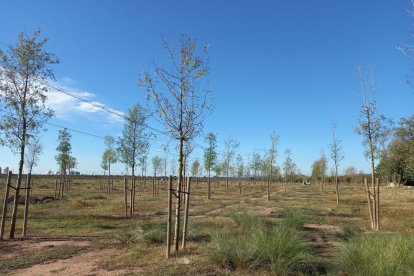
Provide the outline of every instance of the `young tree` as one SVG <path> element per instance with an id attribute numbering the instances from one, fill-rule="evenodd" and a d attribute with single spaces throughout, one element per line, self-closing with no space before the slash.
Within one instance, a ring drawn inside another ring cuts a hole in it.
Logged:
<path id="1" fill-rule="evenodd" d="M 219 162 L 217 162 L 213 169 L 215 173 L 216 178 L 217 177 L 220 177 L 223 171 L 223 163 Z"/>
<path id="2" fill-rule="evenodd" d="M 48 39 L 39 40 L 40 31 L 34 31 L 32 38 L 22 33 L 19 35 L 17 44 L 9 46 L 7 52 L 0 51 L 0 110 L 4 110 L 6 113 L 0 121 L 1 141 L 8 146 L 15 154 L 19 154 L 19 158 L 18 177 L 16 187 L 15 202 L 14 200 L 11 225 L 10 238 L 14 239 L 15 226 L 17 213 L 19 193 L 22 180 L 23 169 L 25 158 L 25 150 L 29 139 L 37 136 L 40 131 L 44 129 L 44 125 L 47 120 L 53 116 L 53 111 L 46 106 L 46 93 L 48 89 L 44 82 L 55 78 L 50 66 L 59 62 L 51 53 L 45 51 L 45 46 Z"/>
<path id="3" fill-rule="evenodd" d="M 148 99 L 151 99 L 157 114 L 164 124 L 167 133 L 179 143 L 178 177 L 177 192 L 181 194 L 181 189 L 183 181 L 184 151 L 184 144 L 194 139 L 202 130 L 206 116 L 210 114 L 211 106 L 209 103 L 209 90 L 200 88 L 207 84 L 204 80 L 208 73 L 207 61 L 207 47 L 204 47 L 203 55 L 198 55 L 197 51 L 198 49 L 196 41 L 182 34 L 179 41 L 180 47 L 178 55 L 166 40 L 163 38 L 163 45 L 169 56 L 172 64 L 170 68 L 162 66 L 156 66 L 151 74 L 146 72 L 144 73 L 143 78 L 139 81 L 140 85 L 146 87 Z M 181 210 L 181 197 L 177 197 L 175 231 L 174 241 L 175 245 L 175 251 L 178 252 L 179 235 Z"/>
<path id="4" fill-rule="evenodd" d="M 194 160 L 191 166 L 191 173 L 193 177 L 197 177 L 199 172 L 200 164 L 198 160 Z"/>
<path id="5" fill-rule="evenodd" d="M 106 163 L 107 164 L 106 167 L 108 171 L 108 175 L 110 178 L 111 174 L 111 165 L 117 162 L 117 153 L 114 147 L 115 141 L 114 137 L 110 135 L 106 135 L 104 139 L 105 139 L 105 145 L 106 147 L 103 153 L 102 158 L 102 163 Z M 104 167 L 103 168 L 105 171 Z"/>
<path id="6" fill-rule="evenodd" d="M 336 195 L 337 205 L 339 205 L 339 195 L 338 174 L 338 170 L 339 164 L 344 158 L 344 154 L 343 156 L 342 149 L 341 140 L 339 140 L 336 136 L 335 129 L 336 131 L 336 125 L 334 124 L 332 129 L 332 133 L 333 137 L 332 138 L 332 142 L 329 146 L 330 152 L 330 156 L 331 158 L 334 163 L 334 175 L 335 183 Z"/>
<path id="7" fill-rule="evenodd" d="M 145 124 L 146 118 L 144 112 L 139 104 L 135 104 L 133 107 L 128 110 L 125 121 L 123 132 L 121 136 L 118 141 L 118 154 L 121 162 L 131 168 L 131 173 L 133 178 L 135 176 L 135 172 L 136 166 L 140 157 L 142 157 L 149 145 L 148 139 L 149 139 L 148 135 L 145 131 Z"/>
<path id="8" fill-rule="evenodd" d="M 269 149 L 268 158 L 268 162 L 269 170 L 268 168 L 269 173 L 267 187 L 267 198 L 269 202 L 270 200 L 270 185 L 272 181 L 273 166 L 276 162 L 277 151 L 276 147 L 279 140 L 279 136 L 273 131 L 270 138 L 271 138 L 271 148 Z"/>
<path id="9" fill-rule="evenodd" d="M 242 156 L 239 153 L 236 158 L 236 169 L 238 178 L 242 178 L 244 175 L 245 168 Z"/>
<path id="10" fill-rule="evenodd" d="M 148 158 L 146 154 L 143 154 L 139 159 L 139 165 L 141 168 L 141 175 L 142 177 L 146 176 L 147 162 L 147 158 Z"/>
<path id="11" fill-rule="evenodd" d="M 261 170 L 262 159 L 259 152 L 254 152 L 252 156 L 252 164 L 251 162 L 252 169 L 254 173 L 254 177 L 256 178 L 257 176 L 257 172 Z"/>
<path id="12" fill-rule="evenodd" d="M 139 159 L 146 152 L 149 145 L 148 141 L 149 137 L 145 131 L 146 123 L 145 125 L 146 117 L 144 112 L 139 104 L 136 104 L 128 110 L 125 120 L 123 132 L 121 137 L 119 138 L 117 151 L 121 162 L 131 169 L 132 182 L 131 187 L 132 191 L 132 195 L 130 211 L 131 217 L 134 213 L 135 209 L 135 199 L 136 193 L 135 174 L 136 166 Z"/>
<path id="13" fill-rule="evenodd" d="M 371 200 L 368 202 L 372 229 L 379 230 L 379 184 L 374 182 L 376 178 L 375 165 L 375 160 L 377 159 L 379 151 L 379 143 L 383 132 L 387 124 L 386 118 L 382 115 L 378 114 L 375 98 L 374 75 L 374 71 L 372 67 L 369 68 L 369 76 L 365 75 L 361 66 L 358 66 L 358 73 L 361 91 L 364 99 L 360 109 L 361 115 L 359 121 L 359 127 L 355 129 L 355 132 L 363 137 L 363 144 L 366 150 L 364 155 L 370 159 L 371 171 L 371 181 L 373 198 L 372 205 Z M 370 192 L 367 186 L 368 199 L 370 197 Z"/>
<path id="14" fill-rule="evenodd" d="M 240 145 L 239 142 L 234 139 L 230 137 L 229 138 L 224 140 L 225 148 L 224 156 L 223 169 L 226 173 L 226 193 L 228 193 L 228 181 L 229 175 L 232 165 L 233 160 L 237 149 Z"/>
<path id="15" fill-rule="evenodd" d="M 345 169 L 344 174 L 347 178 L 347 181 L 349 181 L 349 183 L 354 182 L 357 174 L 357 169 L 353 166 L 349 166 Z"/>
<path id="16" fill-rule="evenodd" d="M 312 178 L 319 183 L 320 187 L 320 191 L 322 192 L 327 172 L 327 160 L 325 155 L 322 151 L 322 153 L 319 159 L 313 162 L 312 167 Z"/>
<path id="17" fill-rule="evenodd" d="M 71 145 L 71 134 L 65 127 L 63 130 L 59 130 L 58 135 L 58 141 L 59 143 L 56 149 L 57 153 L 55 157 L 55 159 L 59 165 L 59 169 L 61 174 L 66 175 L 69 169 L 72 156 L 71 155 L 72 146 Z"/>
<path id="18" fill-rule="evenodd" d="M 108 164 L 106 160 L 104 155 L 103 154 L 100 165 L 104 172 L 104 177 L 106 174 L 107 169 L 108 171 Z"/>
<path id="19" fill-rule="evenodd" d="M 208 173 L 208 199 L 210 199 L 211 193 L 210 194 L 211 188 L 210 175 L 211 171 L 215 166 L 217 162 L 217 156 L 216 147 L 217 149 L 216 135 L 211 132 L 206 135 L 205 139 L 208 145 L 204 152 L 204 167 L 205 169 Z"/>
<path id="20" fill-rule="evenodd" d="M 286 158 L 284 164 L 283 162 L 283 167 L 285 178 L 285 193 L 287 188 L 287 183 L 293 181 L 293 178 L 295 174 L 296 166 L 291 157 L 292 153 L 290 149 L 286 149 L 285 152 Z"/>
<path id="21" fill-rule="evenodd" d="M 155 178 L 157 176 L 157 172 L 160 172 L 162 169 L 162 161 L 160 157 L 156 156 L 152 157 L 153 173 Z"/>
<path id="22" fill-rule="evenodd" d="M 25 154 L 26 166 L 29 171 L 30 175 L 32 172 L 34 166 L 35 168 L 38 164 L 39 158 L 43 151 L 43 146 L 40 141 L 38 137 L 33 137 L 35 138 L 29 139 L 27 146 L 27 150 Z"/>

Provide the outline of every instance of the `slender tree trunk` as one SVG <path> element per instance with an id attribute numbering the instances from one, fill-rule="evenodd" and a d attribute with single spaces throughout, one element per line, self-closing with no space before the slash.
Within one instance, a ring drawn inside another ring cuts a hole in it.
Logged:
<path id="1" fill-rule="evenodd" d="M 227 168 L 226 181 L 226 196 L 228 196 L 228 192 L 229 182 L 229 172 Z"/>
<path id="2" fill-rule="evenodd" d="M 211 185 L 210 172 L 210 168 L 208 171 L 208 199 L 212 198 L 211 197 Z"/>
<path id="3" fill-rule="evenodd" d="M 167 230 L 167 243 L 166 258 L 169 258 L 170 256 L 171 244 L 171 233 L 172 213 L 172 183 L 173 179 L 172 176 L 170 176 L 168 182 L 168 192 L 167 190 L 168 196 L 168 211 Z"/>
<path id="4" fill-rule="evenodd" d="M 367 194 L 367 199 L 369 210 L 370 224 L 371 222 L 371 228 L 374 229 L 374 221 L 372 205 L 370 191 L 366 178 L 364 178 L 364 182 Z"/>
<path id="5" fill-rule="evenodd" d="M 189 203 L 191 187 L 191 177 L 188 177 L 186 182 L 185 195 L 185 211 L 183 227 L 182 250 L 183 248 L 184 250 L 186 246 L 187 236 L 188 221 L 189 209 Z"/>
<path id="6" fill-rule="evenodd" d="M 181 187 L 183 179 L 183 142 L 184 142 L 183 138 L 180 138 L 179 151 L 179 174 L 177 186 L 177 192 L 176 213 L 175 227 L 174 242 L 174 246 L 175 252 L 178 252 L 179 248 L 179 241 L 180 225 L 181 221 L 180 217 L 181 213 L 181 196 L 180 198 L 181 192 Z"/>
<path id="7" fill-rule="evenodd" d="M 128 198 L 127 183 L 127 177 L 124 177 L 124 192 L 125 214 L 126 218 L 128 215 Z"/>
<path id="8" fill-rule="evenodd" d="M 378 228 L 377 215 L 377 211 L 378 207 L 376 187 L 375 178 L 375 172 L 374 155 L 374 151 L 371 139 L 369 139 L 370 149 L 371 169 L 371 178 L 372 184 L 371 182 L 372 187 L 373 197 L 373 230 L 375 230 Z"/>
<path id="9" fill-rule="evenodd" d="M 18 205 L 20 188 L 22 180 L 23 174 L 24 157 L 25 149 L 26 125 L 27 124 L 23 123 L 23 140 L 20 147 L 20 159 L 19 163 L 18 176 L 16 188 L 12 215 L 10 233 L 10 239 L 14 239 L 15 233 L 16 221 L 17 217 Z"/>
<path id="10" fill-rule="evenodd" d="M 379 231 L 380 229 L 380 195 L 379 180 L 380 179 L 376 178 L 376 187 L 377 185 L 376 194 L 376 213 L 376 229 L 374 230 Z"/>
<path id="11" fill-rule="evenodd" d="M 335 182 L 336 192 L 336 196 L 337 206 L 339 206 L 339 191 L 338 176 L 337 172 L 338 168 L 338 167 L 335 163 Z"/>
<path id="12" fill-rule="evenodd" d="M 26 237 L 27 233 L 27 226 L 28 216 L 29 200 L 31 185 L 31 173 L 28 173 L 26 183 L 26 188 L 25 205 L 24 214 L 23 225 L 23 229 L 22 236 L 25 237 Z"/>
<path id="13" fill-rule="evenodd" d="M 4 200 L 2 218 L 0 232 L 0 240 L 3 240 L 4 235 L 5 223 L 6 218 L 7 214 L 8 201 L 10 188 L 11 182 L 12 173 L 13 172 L 9 171 L 7 177 L 6 187 Z"/>

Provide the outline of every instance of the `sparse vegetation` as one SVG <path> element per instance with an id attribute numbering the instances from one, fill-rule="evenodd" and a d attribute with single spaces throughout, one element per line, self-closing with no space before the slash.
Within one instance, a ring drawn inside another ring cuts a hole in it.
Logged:
<path id="1" fill-rule="evenodd" d="M 411 234 L 385 233 L 369 233 L 356 236 L 351 239 L 339 247 L 338 264 L 338 272 L 343 272 L 349 275 L 364 275 L 368 276 L 381 275 L 410 275 L 414 274 L 414 236 Z"/>

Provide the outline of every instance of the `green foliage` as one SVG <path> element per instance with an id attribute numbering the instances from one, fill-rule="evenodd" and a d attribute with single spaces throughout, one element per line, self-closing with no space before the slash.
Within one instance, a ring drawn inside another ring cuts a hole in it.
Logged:
<path id="1" fill-rule="evenodd" d="M 132 169 L 132 174 L 135 175 L 135 168 L 137 164 L 138 159 L 148 151 L 149 143 L 148 139 L 149 139 L 148 135 L 145 131 L 145 124 L 146 118 L 143 110 L 139 104 L 135 104 L 132 108 L 129 109 L 127 113 L 123 131 L 122 136 L 118 141 L 118 150 L 120 161 Z"/>
<path id="2" fill-rule="evenodd" d="M 200 162 L 198 160 L 194 160 L 191 166 L 191 173 L 193 177 L 199 176 L 198 175 L 200 166 Z"/>
<path id="3" fill-rule="evenodd" d="M 236 151 L 239 147 L 240 143 L 236 140 L 233 138 L 229 137 L 229 138 L 224 140 L 225 147 L 224 154 L 224 158 L 222 166 L 222 170 L 227 173 L 225 174 L 228 176 L 230 171 L 233 167 L 232 166 L 233 159 L 235 155 Z"/>
<path id="4" fill-rule="evenodd" d="M 205 140 L 207 141 L 208 145 L 205 151 L 204 152 L 204 167 L 207 172 L 209 172 L 214 169 L 215 166 L 217 162 L 217 154 L 216 150 L 217 146 L 217 141 L 216 134 L 215 134 L 211 132 L 206 135 Z"/>
<path id="5" fill-rule="evenodd" d="M 401 119 L 400 126 L 395 129 L 393 138 L 387 148 L 382 152 L 380 162 L 377 169 L 381 176 L 386 179 L 395 181 L 399 183 L 414 182 L 414 115 L 407 119 Z"/>
<path id="6" fill-rule="evenodd" d="M 252 156 L 251 169 L 253 170 L 255 178 L 257 175 L 257 173 L 261 171 L 263 167 L 262 166 L 262 159 L 259 153 L 255 152 L 254 152 Z"/>
<path id="7" fill-rule="evenodd" d="M 313 162 L 312 167 L 312 178 L 317 181 L 323 181 L 324 177 L 325 178 L 327 171 L 327 160 L 325 155 L 323 153 L 319 159 Z"/>
<path id="8" fill-rule="evenodd" d="M 162 161 L 160 157 L 156 156 L 155 155 L 152 159 L 152 162 L 154 175 L 157 175 L 157 172 L 160 172 L 161 175 L 162 165 Z"/>
<path id="9" fill-rule="evenodd" d="M 232 217 L 238 226 L 231 230 L 225 229 L 214 232 L 212 238 L 216 246 L 208 250 L 208 254 L 211 260 L 224 267 L 231 269 L 266 269 L 277 275 L 287 275 L 316 270 L 316 266 L 310 248 L 296 229 L 290 227 L 288 223 L 282 223 L 276 224 L 259 218 L 251 213 L 243 213 Z"/>
<path id="10" fill-rule="evenodd" d="M 56 149 L 57 153 L 56 157 L 55 155 L 55 160 L 56 160 L 59 166 L 61 173 L 62 173 L 66 174 L 68 170 L 69 170 L 76 167 L 76 162 L 77 164 L 76 158 L 71 155 L 71 148 L 72 150 L 71 141 L 71 134 L 66 128 L 62 130 L 59 130 L 58 137 L 58 141 L 59 143 Z"/>
<path id="11" fill-rule="evenodd" d="M 285 182 L 292 181 L 296 171 L 296 165 L 293 161 L 291 157 L 292 153 L 290 149 L 287 149 L 285 152 L 286 158 L 284 163 L 283 164 L 283 168 L 285 176 Z"/>
<path id="12" fill-rule="evenodd" d="M 110 169 L 112 164 L 116 163 L 118 158 L 117 153 L 113 146 L 115 142 L 114 138 L 110 135 L 106 135 L 108 136 L 105 136 L 105 145 L 106 147 L 102 155 L 101 167 L 104 171 L 109 170 L 109 175 L 110 173 Z"/>
<path id="13" fill-rule="evenodd" d="M 374 234 L 367 234 L 354 237 L 347 243 L 340 247 L 338 259 L 338 270 L 342 273 L 349 275 L 362 275 L 367 276 L 386 275 L 390 276 L 395 275 L 414 275 L 414 236 L 411 234 L 398 234 L 376 233 Z"/>
<path id="14" fill-rule="evenodd" d="M 40 31 L 35 31 L 32 37 L 27 37 L 25 33 L 20 33 L 17 44 L 9 46 L 8 51 L 4 52 L 0 50 L 0 108 L 6 112 L 0 121 L 0 128 L 2 136 L 0 140 L 10 147 L 14 153 L 24 153 L 25 146 L 29 139 L 36 136 L 43 128 L 46 121 L 53 116 L 53 111 L 46 106 L 48 88 L 44 82 L 54 78 L 53 71 L 48 67 L 59 62 L 51 53 L 45 51 L 47 39 L 39 40 Z"/>

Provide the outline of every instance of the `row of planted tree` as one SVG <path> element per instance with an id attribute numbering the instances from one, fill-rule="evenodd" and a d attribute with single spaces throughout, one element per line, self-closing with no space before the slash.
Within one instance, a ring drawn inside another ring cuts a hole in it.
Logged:
<path id="1" fill-rule="evenodd" d="M 13 175 L 11 171 L 9 171 L 6 178 L 1 221 L 0 232 L 0 240 L 4 239 L 5 230 L 8 207 L 11 202 L 13 206 L 10 225 L 9 239 L 14 239 L 15 235 L 16 223 L 17 219 L 18 207 L 22 200 L 21 191 L 25 192 L 24 203 L 23 225 L 22 232 L 22 237 L 27 237 L 27 224 L 29 215 L 29 207 L 31 192 L 34 187 L 34 178 L 31 173 L 26 174 L 26 179 L 24 187 L 17 186 L 18 178 L 16 182 L 16 186 L 13 185 Z M 69 175 L 62 175 L 64 174 L 55 177 L 54 198 L 55 200 L 62 199 L 67 195 L 71 187 L 72 179 Z M 9 192 L 14 190 L 14 196 L 10 197 L 11 193 Z"/>

